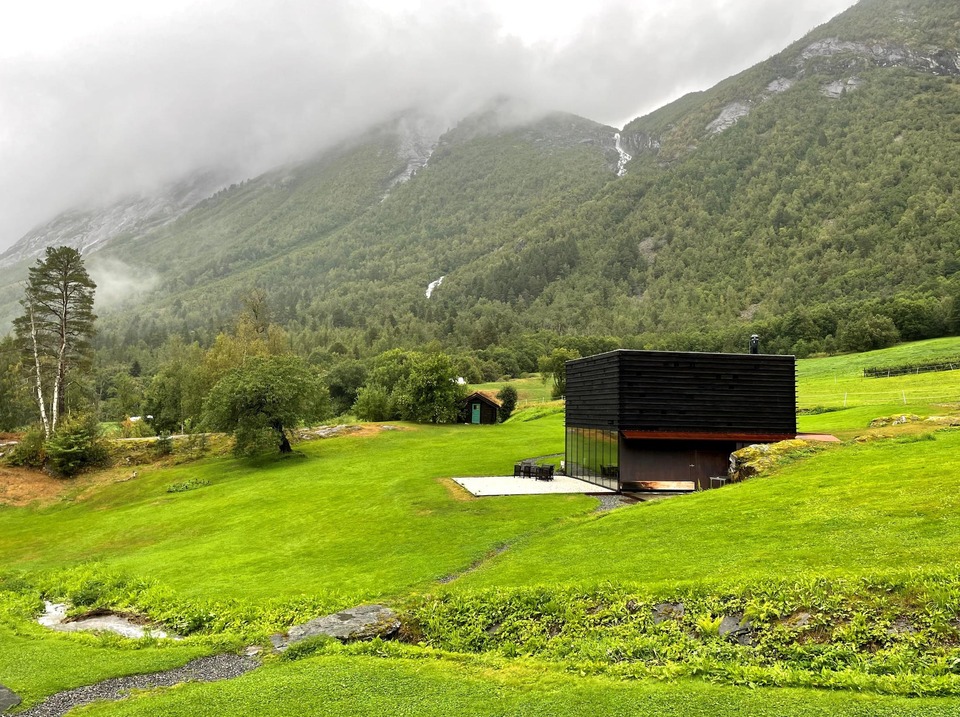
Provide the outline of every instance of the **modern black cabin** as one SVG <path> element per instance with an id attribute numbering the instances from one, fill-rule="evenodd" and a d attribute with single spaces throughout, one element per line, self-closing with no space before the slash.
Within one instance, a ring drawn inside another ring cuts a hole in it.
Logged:
<path id="1" fill-rule="evenodd" d="M 783 440 L 796 437 L 796 395 L 795 360 L 794 356 L 618 350 L 566 363 L 566 474 L 616 490 L 687 490 L 708 488 L 727 473 L 730 453 L 745 445 Z"/>
<path id="2" fill-rule="evenodd" d="M 498 420 L 498 414 L 501 403 L 483 393 L 478 391 L 471 394 L 465 398 L 460 411 L 460 422 L 476 424 L 496 424 Z"/>

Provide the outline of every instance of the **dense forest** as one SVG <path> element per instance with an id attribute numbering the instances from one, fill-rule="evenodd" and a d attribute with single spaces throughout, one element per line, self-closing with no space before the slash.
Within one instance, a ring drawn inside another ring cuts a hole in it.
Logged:
<path id="1" fill-rule="evenodd" d="M 391 349 L 444 351 L 468 380 L 490 380 L 536 370 L 540 359 L 561 347 L 582 355 L 618 347 L 742 351 L 751 333 L 761 334 L 764 351 L 806 355 L 872 348 L 960 332 L 960 5 L 942 0 L 865 0 L 779 54 L 706 92 L 694 93 L 623 128 L 623 142 L 634 158 L 618 178 L 613 129 L 563 113 L 518 122 L 512 101 L 501 100 L 441 136 L 427 163 L 404 183 L 403 137 L 390 123 L 322 156 L 224 189 L 179 219 L 145 234 L 118 237 L 88 259 L 144 276 L 144 291 L 125 303 L 99 306 L 96 394 L 116 416 L 136 409 L 122 398 L 129 377 L 145 384 L 175 352 L 207 351 L 233 330 L 252 292 L 260 292 L 288 348 L 328 373 L 358 371 Z M 18 266 L 0 272 L 0 313 L 10 319 L 16 312 Z M 9 340 L 0 349 L 0 383 L 15 363 Z M 425 288 L 442 277 L 429 298 Z M 735 120 L 717 124 L 731 110 Z"/>

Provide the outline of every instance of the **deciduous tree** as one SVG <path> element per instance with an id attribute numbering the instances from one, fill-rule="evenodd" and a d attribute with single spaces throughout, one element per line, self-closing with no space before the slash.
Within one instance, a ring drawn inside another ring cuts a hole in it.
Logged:
<path id="1" fill-rule="evenodd" d="M 320 379 L 306 362 L 295 356 L 248 357 L 241 367 L 230 372 L 217 383 L 207 397 L 205 405 L 205 420 L 211 428 L 233 432 L 237 441 L 236 450 L 241 454 L 254 452 L 263 434 L 272 432 L 276 440 L 280 453 L 292 452 L 287 432 L 303 421 L 322 417 L 328 401 L 325 387 Z"/>

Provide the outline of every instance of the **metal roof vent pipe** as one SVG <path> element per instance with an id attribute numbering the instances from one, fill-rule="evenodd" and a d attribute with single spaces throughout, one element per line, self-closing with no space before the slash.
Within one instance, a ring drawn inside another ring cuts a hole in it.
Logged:
<path id="1" fill-rule="evenodd" d="M 750 354 L 760 354 L 759 346 L 760 348 L 760 338 L 758 334 L 753 334 L 750 338 Z"/>

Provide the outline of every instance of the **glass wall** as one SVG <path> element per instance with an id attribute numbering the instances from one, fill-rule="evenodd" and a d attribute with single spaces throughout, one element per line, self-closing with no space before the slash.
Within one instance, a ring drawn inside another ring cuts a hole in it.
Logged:
<path id="1" fill-rule="evenodd" d="M 615 490 L 619 489 L 619 448 L 617 431 L 571 427 L 567 426 L 566 433 L 565 470 L 566 475 L 588 481 L 597 485 Z"/>

